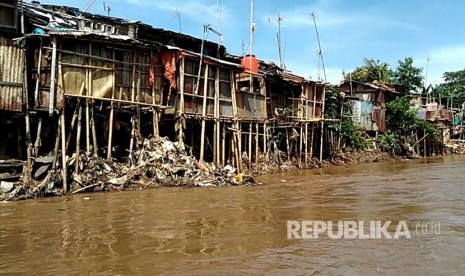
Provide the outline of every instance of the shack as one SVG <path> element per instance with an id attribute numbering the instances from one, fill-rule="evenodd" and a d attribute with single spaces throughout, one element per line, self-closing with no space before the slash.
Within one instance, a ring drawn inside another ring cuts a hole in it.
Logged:
<path id="1" fill-rule="evenodd" d="M 386 132 L 386 121 L 385 119 L 386 103 L 398 95 L 394 87 L 383 84 L 378 85 L 370 83 L 365 83 L 351 80 L 353 81 L 347 81 L 341 84 L 337 88 L 337 90 L 347 95 L 351 106 L 352 118 L 353 122 L 360 127 L 360 129 L 368 134 L 374 134 Z"/>

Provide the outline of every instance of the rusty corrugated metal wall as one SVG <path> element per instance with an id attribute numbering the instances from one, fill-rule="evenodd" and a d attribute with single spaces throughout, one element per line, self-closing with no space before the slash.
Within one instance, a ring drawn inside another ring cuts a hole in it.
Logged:
<path id="1" fill-rule="evenodd" d="M 14 45 L 12 39 L 2 36 L 0 33 L 0 110 L 15 111 L 22 111 L 23 94 L 22 96 L 23 89 L 24 73 L 24 60 L 25 58 L 24 53 L 18 46 Z"/>

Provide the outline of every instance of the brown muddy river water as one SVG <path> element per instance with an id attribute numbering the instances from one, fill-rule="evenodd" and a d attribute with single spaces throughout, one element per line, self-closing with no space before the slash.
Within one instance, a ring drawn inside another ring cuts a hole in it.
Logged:
<path id="1" fill-rule="evenodd" d="M 448 274 L 465 275 L 465 156 L 451 156 L 444 158 L 408 161 L 391 161 L 259 177 L 262 186 L 187 189 L 165 188 L 142 191 L 101 194 L 89 194 L 0 204 L 0 273 L 43 274 L 69 275 L 73 274 L 144 275 L 162 274 L 169 275 L 188 275 L 195 274 L 218 275 L 228 274 L 295 275 L 370 275 L 374 274 L 393 275 L 434 275 Z M 324 235 L 316 239 L 287 239 L 287 220 L 340 221 L 405 220 L 412 238 L 388 239 L 331 239 Z M 415 233 L 417 225 L 439 223 L 440 233 L 424 235 Z"/>

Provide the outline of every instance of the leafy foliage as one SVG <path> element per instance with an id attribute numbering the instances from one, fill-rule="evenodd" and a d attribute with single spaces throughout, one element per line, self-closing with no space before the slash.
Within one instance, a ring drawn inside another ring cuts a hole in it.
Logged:
<path id="1" fill-rule="evenodd" d="M 378 147 L 383 151 L 393 153 L 399 153 L 401 148 L 399 143 L 399 139 L 397 138 L 395 134 L 389 130 L 382 134 L 377 137 L 377 139 Z"/>
<path id="2" fill-rule="evenodd" d="M 388 63 L 377 60 L 364 58 L 363 66 L 355 68 L 355 70 L 350 74 L 344 74 L 345 81 L 349 81 L 350 79 L 358 81 L 363 82 L 378 84 L 386 84 L 392 82 L 393 73 Z"/>
<path id="3" fill-rule="evenodd" d="M 423 80 L 422 73 L 422 69 L 413 66 L 413 57 L 408 57 L 403 60 L 398 60 L 398 66 L 395 71 L 393 80 L 397 91 L 405 95 L 409 94 L 412 90 L 416 92 L 421 90 Z"/>
<path id="4" fill-rule="evenodd" d="M 437 97 L 450 98 L 452 102 L 452 107 L 460 107 L 465 101 L 465 69 L 460 71 L 452 72 L 445 72 L 443 75 L 445 82 L 433 88 L 433 96 Z"/>

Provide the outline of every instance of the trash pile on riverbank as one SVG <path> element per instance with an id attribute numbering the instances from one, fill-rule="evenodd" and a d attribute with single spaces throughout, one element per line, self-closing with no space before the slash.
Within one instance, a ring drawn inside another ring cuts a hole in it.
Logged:
<path id="1" fill-rule="evenodd" d="M 445 144 L 445 150 L 450 154 L 465 154 L 465 140 L 450 140 L 449 142 Z"/>
<path id="2" fill-rule="evenodd" d="M 174 143 L 165 138 L 153 138 L 143 140 L 140 148 L 131 154 L 126 164 L 110 161 L 91 154 L 81 153 L 77 159 L 75 154 L 66 158 L 68 193 L 130 190 L 161 186 L 200 187 L 212 187 L 226 185 L 253 185 L 255 180 L 250 176 L 236 173 L 236 169 L 228 165 L 223 168 L 212 166 L 197 160 L 180 147 L 178 143 Z M 23 172 L 19 181 L 13 182 L 1 181 L 0 200 L 17 200 L 45 196 L 58 196 L 63 195 L 62 165 L 60 157 L 47 156 L 35 159 L 32 172 L 32 179 L 28 179 L 28 167 L 24 166 Z M 55 157 L 57 161 L 53 166 Z"/>

